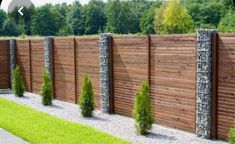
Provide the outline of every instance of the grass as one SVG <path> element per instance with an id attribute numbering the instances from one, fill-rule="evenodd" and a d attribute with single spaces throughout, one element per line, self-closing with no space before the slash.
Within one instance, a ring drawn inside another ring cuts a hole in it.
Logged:
<path id="1" fill-rule="evenodd" d="M 25 106 L 17 104 L 13 102 L 0 98 L 0 127 L 6 130 L 30 143 L 35 144 L 129 144 L 129 142 L 120 139 L 90 127 L 76 123 L 71 122 L 56 118 L 45 113 L 37 111 Z"/>
<path id="2" fill-rule="evenodd" d="M 229 139 L 228 137 L 229 144 L 235 144 L 235 128 L 230 128 L 229 133 Z"/>

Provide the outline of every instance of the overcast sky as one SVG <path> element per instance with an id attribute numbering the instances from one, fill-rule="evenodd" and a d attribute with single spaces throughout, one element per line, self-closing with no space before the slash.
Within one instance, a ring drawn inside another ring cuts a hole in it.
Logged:
<path id="1" fill-rule="evenodd" d="M 37 6 L 39 6 L 43 5 L 47 3 L 55 4 L 60 3 L 67 2 L 65 3 L 71 4 L 76 0 L 31 0 L 37 8 Z M 5 9 L 3 10 L 7 11 L 8 6 L 12 0 L 3 0 L 2 2 L 1 9 Z M 90 1 L 88 0 L 78 0 L 76 1 L 80 1 L 81 4 L 86 4 Z"/>

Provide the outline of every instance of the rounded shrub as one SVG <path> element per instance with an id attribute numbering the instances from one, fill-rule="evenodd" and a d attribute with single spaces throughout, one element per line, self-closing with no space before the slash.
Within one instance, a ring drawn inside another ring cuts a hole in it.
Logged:
<path id="1" fill-rule="evenodd" d="M 150 129 L 151 131 L 152 125 L 154 123 L 154 119 L 152 115 L 152 111 L 151 100 L 149 90 L 149 84 L 148 86 L 147 82 L 143 82 L 141 86 L 141 89 L 137 92 L 135 96 L 134 109 L 133 115 L 135 119 L 135 123 L 136 131 L 137 133 L 143 135 L 147 134 Z"/>
<path id="2" fill-rule="evenodd" d="M 82 86 L 82 90 L 79 98 L 79 102 L 81 111 L 83 117 L 91 117 L 92 115 L 92 113 L 94 109 L 94 95 L 93 88 L 91 80 L 90 80 L 88 75 L 85 75 L 83 79 Z"/>
<path id="3" fill-rule="evenodd" d="M 53 94 L 52 91 L 52 87 L 50 74 L 45 70 L 44 69 L 43 76 L 43 82 L 41 86 L 41 90 L 42 102 L 43 105 L 51 105 L 52 103 Z"/>
<path id="4" fill-rule="evenodd" d="M 18 66 L 17 65 L 13 72 L 13 89 L 15 96 L 22 97 L 25 91 L 24 82 L 23 82 L 20 70 L 20 67 Z"/>

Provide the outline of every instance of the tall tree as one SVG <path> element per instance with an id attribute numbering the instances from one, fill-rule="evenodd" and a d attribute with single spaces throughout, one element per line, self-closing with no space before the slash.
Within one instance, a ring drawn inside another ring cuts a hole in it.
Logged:
<path id="1" fill-rule="evenodd" d="M 164 31 L 163 18 L 163 16 L 165 8 L 165 6 L 167 5 L 163 4 L 159 7 L 161 8 L 158 8 L 155 12 L 154 23 L 154 27 L 155 33 L 160 34 L 164 33 L 165 29 Z"/>
<path id="2" fill-rule="evenodd" d="M 224 0 L 186 0 L 182 0 L 184 5 L 185 5 L 193 19 L 195 23 L 195 27 L 198 28 L 203 28 L 206 26 L 208 26 L 212 28 L 216 28 L 222 16 L 223 17 L 229 6 L 224 3 L 224 2 L 228 0 Z"/>
<path id="3" fill-rule="evenodd" d="M 84 10 L 85 26 L 85 34 L 96 34 L 100 31 L 104 31 L 105 26 L 106 22 L 106 17 L 104 9 L 106 5 L 105 4 L 102 0 L 92 0 L 88 3 L 89 4 L 84 6 Z"/>
<path id="4" fill-rule="evenodd" d="M 48 5 L 38 8 L 32 18 L 32 31 L 34 35 L 45 35 L 43 36 L 55 35 L 57 30 L 56 24 L 53 13 L 52 12 L 49 5 Z"/>
<path id="5" fill-rule="evenodd" d="M 3 24 L 2 32 L 4 36 L 18 36 L 19 34 L 18 28 L 17 25 L 12 19 L 9 18 L 5 20 Z"/>
<path id="6" fill-rule="evenodd" d="M 71 9 L 68 13 L 66 21 L 67 23 L 68 29 L 70 34 L 77 35 L 83 35 L 85 31 L 84 24 L 83 8 L 81 4 L 77 1 L 76 1 L 71 8 Z"/>
<path id="7" fill-rule="evenodd" d="M 229 10 L 225 17 L 222 18 L 219 24 L 219 28 L 218 26 L 219 31 L 224 32 L 235 32 L 235 11 L 233 10 Z"/>
<path id="8" fill-rule="evenodd" d="M 0 35 L 2 35 L 3 31 L 2 32 L 4 21 L 5 21 L 7 17 L 6 13 L 2 10 L 0 10 Z"/>
<path id="9" fill-rule="evenodd" d="M 141 32 L 144 34 L 153 34 L 155 33 L 154 28 L 154 19 L 155 11 L 155 7 L 153 7 L 151 8 L 146 11 L 145 12 L 141 18 L 140 22 Z"/>
<path id="10" fill-rule="evenodd" d="M 193 21 L 191 17 L 188 13 L 187 9 L 182 5 L 180 4 L 179 0 L 172 0 L 167 2 L 166 7 L 164 11 L 163 18 L 163 24 L 165 28 L 165 30 L 169 33 L 186 33 L 190 31 L 192 29 Z"/>

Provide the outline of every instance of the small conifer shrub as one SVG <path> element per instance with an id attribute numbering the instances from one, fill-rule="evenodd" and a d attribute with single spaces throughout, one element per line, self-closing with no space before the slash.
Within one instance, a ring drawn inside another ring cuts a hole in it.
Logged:
<path id="1" fill-rule="evenodd" d="M 154 119 L 152 115 L 152 111 L 151 100 L 149 90 L 149 85 L 145 82 L 143 82 L 141 86 L 141 89 L 137 92 L 135 96 L 134 109 L 133 116 L 134 114 L 135 122 L 136 132 L 139 134 L 143 135 L 147 134 L 149 130 L 151 130 L 153 122 L 154 124 Z"/>
<path id="2" fill-rule="evenodd" d="M 44 69 L 43 76 L 43 82 L 41 86 L 41 90 L 42 102 L 43 105 L 51 105 L 52 103 L 52 99 L 53 95 L 52 90 L 51 78 L 49 73 L 45 70 Z"/>
<path id="3" fill-rule="evenodd" d="M 17 65 L 13 72 L 13 89 L 15 96 L 22 97 L 24 95 L 25 89 L 23 80 L 21 74 L 19 65 L 18 67 Z"/>
<path id="4" fill-rule="evenodd" d="M 91 117 L 92 115 L 92 113 L 94 109 L 94 94 L 93 89 L 92 82 L 89 77 L 88 75 L 85 75 L 83 79 L 82 86 L 82 90 L 79 98 L 79 102 L 81 111 L 83 117 Z"/>

